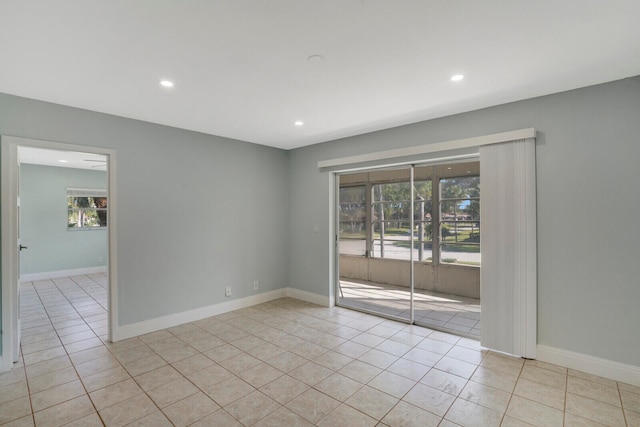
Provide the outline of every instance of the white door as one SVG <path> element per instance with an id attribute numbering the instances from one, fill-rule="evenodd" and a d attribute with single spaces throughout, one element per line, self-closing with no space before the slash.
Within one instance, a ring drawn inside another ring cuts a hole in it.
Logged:
<path id="1" fill-rule="evenodd" d="M 21 244 L 20 236 L 21 232 L 20 213 L 20 160 L 17 158 L 16 181 L 17 196 L 16 199 L 17 214 L 15 218 L 17 234 L 17 242 L 16 249 L 18 253 L 16 258 L 17 262 L 14 287 L 15 286 L 14 312 L 13 330 L 13 361 L 16 362 L 19 360 L 21 336 L 21 319 L 20 296 L 20 252 L 27 248 Z"/>

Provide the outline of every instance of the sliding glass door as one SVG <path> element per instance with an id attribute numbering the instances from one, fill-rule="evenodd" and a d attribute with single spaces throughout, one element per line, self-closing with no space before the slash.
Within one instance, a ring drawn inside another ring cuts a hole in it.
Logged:
<path id="1" fill-rule="evenodd" d="M 412 287 L 411 258 L 412 254 L 412 213 L 411 168 L 406 167 L 399 169 L 388 169 L 349 174 L 339 175 L 338 211 L 339 286 L 337 290 L 337 303 L 341 305 L 405 321 L 411 321 Z"/>
<path id="2" fill-rule="evenodd" d="M 479 284 L 480 259 L 479 176 L 479 161 L 451 164 L 408 166 L 392 169 L 377 169 L 361 172 L 337 175 L 337 202 L 338 286 L 336 292 L 338 305 L 374 313 L 400 320 L 472 336 L 478 336 L 480 325 Z"/>

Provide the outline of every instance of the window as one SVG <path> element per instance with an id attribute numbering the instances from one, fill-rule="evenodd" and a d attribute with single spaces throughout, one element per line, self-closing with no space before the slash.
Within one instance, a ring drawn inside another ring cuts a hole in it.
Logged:
<path id="1" fill-rule="evenodd" d="M 344 255 L 354 255 L 366 257 L 405 260 L 411 260 L 411 239 L 413 235 L 413 259 L 419 262 L 433 262 L 437 264 L 460 264 L 476 266 L 481 265 L 480 242 L 480 190 L 479 161 L 470 162 L 420 166 L 414 167 L 413 212 L 411 205 L 411 186 L 408 169 L 384 169 L 342 175 L 341 180 L 339 207 L 340 211 L 340 253 Z M 410 225 L 413 218 L 413 231 Z"/>
<path id="2" fill-rule="evenodd" d="M 372 257 L 400 259 L 410 259 L 411 217 L 411 189 L 409 181 L 400 182 L 373 184 L 372 216 L 373 238 Z M 431 214 L 431 197 L 432 185 L 430 180 L 413 182 L 415 190 L 414 199 L 414 249 L 418 249 L 418 260 L 424 260 L 430 257 L 432 239 Z"/>
<path id="3" fill-rule="evenodd" d="M 107 228 L 107 192 L 103 189 L 90 189 L 68 188 L 67 191 L 68 217 L 68 229 L 83 229 L 85 230 L 90 229 Z"/>
<path id="4" fill-rule="evenodd" d="M 339 223 L 340 253 L 343 254 L 364 256 L 366 253 L 366 186 L 353 186 L 340 188 L 339 197 Z"/>
<path id="5" fill-rule="evenodd" d="M 440 179 L 440 226 L 441 248 L 441 263 L 458 263 L 474 265 L 480 265 L 480 181 L 479 176 L 468 176 L 464 177 Z"/>

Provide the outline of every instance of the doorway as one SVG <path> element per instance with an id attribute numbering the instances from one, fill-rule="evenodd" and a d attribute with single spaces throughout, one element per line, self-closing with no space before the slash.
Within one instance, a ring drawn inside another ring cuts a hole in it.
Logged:
<path id="1" fill-rule="evenodd" d="M 36 288 L 50 294 L 52 289 L 58 290 L 64 303 L 77 303 L 76 312 L 93 309 L 106 312 L 102 321 L 95 317 L 94 332 L 97 339 L 115 341 L 117 314 L 115 276 L 115 201 L 114 170 L 115 154 L 112 150 L 12 137 L 2 136 L 2 233 L 10 238 L 2 240 L 3 261 L 2 270 L 2 317 L 3 330 L 12 332 L 3 336 L 1 371 L 10 369 L 18 354 L 21 327 L 29 326 L 28 310 L 22 314 L 20 308 L 21 286 L 24 291 L 22 301 L 39 299 Z M 15 243 L 19 235 L 20 241 L 18 251 Z M 20 213 L 17 207 L 16 200 L 20 201 Z M 82 302 L 85 297 L 93 302 Z"/>
<path id="2" fill-rule="evenodd" d="M 380 315 L 394 319 L 477 339 L 480 335 L 480 201 L 479 160 L 459 162 L 415 165 L 383 169 L 379 168 L 336 175 L 338 246 L 336 303 L 339 305 Z"/>

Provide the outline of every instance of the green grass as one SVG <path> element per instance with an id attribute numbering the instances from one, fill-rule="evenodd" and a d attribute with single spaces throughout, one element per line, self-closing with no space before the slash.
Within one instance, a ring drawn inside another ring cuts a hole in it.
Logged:
<path id="1" fill-rule="evenodd" d="M 360 239 L 365 240 L 366 238 L 365 234 L 361 233 L 350 233 L 340 232 L 340 235 L 339 235 L 341 239 Z"/>
<path id="2" fill-rule="evenodd" d="M 456 241 L 456 235 L 452 233 L 454 233 L 454 229 L 449 228 L 449 233 L 451 234 L 444 233 L 443 241 L 449 243 L 454 242 L 462 243 L 467 242 L 480 243 L 480 237 L 479 233 L 477 229 L 474 230 L 473 235 L 471 234 L 471 230 L 463 229 L 465 230 L 458 230 L 457 237 Z"/>
<path id="3" fill-rule="evenodd" d="M 458 244 L 447 244 L 443 246 L 447 250 L 455 252 L 476 253 L 480 252 L 480 245 Z M 398 241 L 393 243 L 393 246 L 407 248 L 411 248 L 411 242 L 407 241 Z M 424 243 L 424 249 L 432 250 L 432 243 Z M 420 243 L 414 242 L 413 248 L 417 250 L 420 246 Z"/>
<path id="4" fill-rule="evenodd" d="M 480 253 L 480 247 L 476 244 L 480 242 L 480 236 L 478 230 L 474 229 L 473 235 L 469 229 L 458 230 L 457 239 L 456 235 L 444 233 L 442 242 L 447 249 L 457 252 L 476 253 Z M 387 228 L 385 231 L 385 240 L 391 242 L 393 236 L 409 236 L 409 230 L 406 228 Z M 339 237 L 347 239 L 366 239 L 365 233 L 351 233 L 341 232 Z M 408 248 L 412 245 L 408 240 L 404 241 L 393 241 L 393 246 Z M 380 233 L 376 232 L 373 236 L 374 240 L 380 240 Z M 432 249 L 431 243 L 425 243 L 424 249 Z M 414 241 L 414 249 L 419 249 L 420 243 Z M 425 233 L 424 238 L 429 241 L 431 236 Z M 453 233 L 453 230 L 449 228 L 449 233 Z M 415 237 L 418 237 L 416 232 Z"/>
<path id="5" fill-rule="evenodd" d="M 385 231 L 385 236 L 408 236 L 409 234 L 409 229 L 407 228 L 386 228 Z M 380 237 L 380 233 L 375 231 L 374 235 L 374 239 L 379 239 Z"/>

